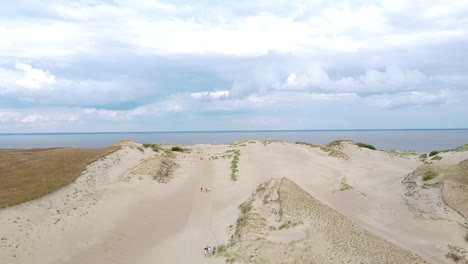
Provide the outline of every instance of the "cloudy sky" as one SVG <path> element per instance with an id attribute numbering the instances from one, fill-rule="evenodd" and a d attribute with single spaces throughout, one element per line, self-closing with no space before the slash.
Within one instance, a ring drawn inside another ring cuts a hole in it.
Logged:
<path id="1" fill-rule="evenodd" d="M 468 128 L 468 0 L 380 0 L 376 1 L 282 0 L 191 1 L 185 0 L 102 0 L 60 1 L 17 0 L 0 2 L 0 133 L 27 132 L 146 131 L 296 129 Z"/>

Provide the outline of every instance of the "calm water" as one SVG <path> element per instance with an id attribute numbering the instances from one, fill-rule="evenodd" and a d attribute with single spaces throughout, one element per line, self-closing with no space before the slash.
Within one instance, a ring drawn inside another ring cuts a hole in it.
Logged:
<path id="1" fill-rule="evenodd" d="M 25 134 L 0 134 L 0 148 L 29 148 L 62 147 L 93 148 L 107 146 L 123 139 L 128 139 L 144 143 L 161 143 L 184 144 L 189 145 L 203 143 L 228 143 L 243 139 L 256 139 L 260 140 L 271 139 L 285 140 L 292 142 L 301 141 L 322 144 L 326 144 L 337 139 L 351 139 L 357 142 L 362 142 L 374 145 L 379 149 L 390 150 L 415 150 L 421 152 L 435 150 L 451 149 L 468 143 L 468 129 L 457 129 L 455 130 L 382 130 L 318 131 L 247 131 L 225 132 L 167 132 L 135 133 L 81 133 Z"/>

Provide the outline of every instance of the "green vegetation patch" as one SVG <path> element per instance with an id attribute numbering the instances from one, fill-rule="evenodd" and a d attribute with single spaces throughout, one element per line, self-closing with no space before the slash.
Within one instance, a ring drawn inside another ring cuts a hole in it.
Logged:
<path id="1" fill-rule="evenodd" d="M 429 157 L 436 155 L 440 153 L 439 151 L 433 150 L 435 151 L 431 151 L 429 154 Z"/>
<path id="2" fill-rule="evenodd" d="M 463 145 L 459 147 L 453 149 L 441 151 L 442 152 L 461 152 L 468 151 L 468 144 L 464 144 L 466 145 Z"/>
<path id="3" fill-rule="evenodd" d="M 266 146 L 272 143 L 287 143 L 286 141 L 280 140 L 261 140 L 260 142 L 265 146 Z"/>
<path id="4" fill-rule="evenodd" d="M 427 160 L 428 158 L 428 153 L 424 153 L 420 155 L 419 160 L 425 164 L 431 164 L 433 163 Z"/>
<path id="5" fill-rule="evenodd" d="M 305 145 L 315 148 L 320 148 L 324 147 L 324 146 L 317 144 L 310 143 L 304 142 L 295 142 L 295 144 Z"/>
<path id="6" fill-rule="evenodd" d="M 438 155 L 434 155 L 436 156 L 433 156 L 431 160 L 441 160 L 442 158 L 442 157 Z"/>
<path id="7" fill-rule="evenodd" d="M 158 152 L 163 150 L 162 146 L 159 144 L 144 144 L 142 145 L 146 148 L 151 148 L 153 151 Z"/>
<path id="8" fill-rule="evenodd" d="M 348 184 L 347 179 L 346 177 L 343 177 L 340 183 L 340 191 L 344 191 L 349 189 L 353 189 L 354 187 Z"/>
<path id="9" fill-rule="evenodd" d="M 428 181 L 433 179 L 437 177 L 438 175 L 438 173 L 434 171 L 426 171 L 423 176 L 422 179 L 424 181 Z"/>
<path id="10" fill-rule="evenodd" d="M 231 170 L 231 180 L 236 181 L 237 181 L 238 177 L 237 171 L 238 173 L 238 167 L 240 152 L 240 150 L 233 150 L 232 153 Z"/>
<path id="11" fill-rule="evenodd" d="M 175 146 L 170 149 L 173 151 L 180 152 L 184 152 L 185 150 L 185 149 L 179 146 Z"/>
<path id="12" fill-rule="evenodd" d="M 303 223 L 302 219 L 301 221 L 297 222 L 288 221 L 285 223 L 281 224 L 278 228 L 278 230 L 280 230 L 292 228 L 297 227 L 295 226 L 302 225 Z"/>
<path id="13" fill-rule="evenodd" d="M 329 157 L 330 156 L 341 158 L 347 160 L 349 160 L 349 156 L 344 153 L 344 152 L 337 150 L 333 148 L 329 145 L 322 145 L 304 142 L 295 142 L 295 144 L 304 145 L 309 146 L 313 148 L 320 148 L 322 151 L 327 152 L 329 153 Z M 334 141 L 333 144 L 335 144 Z"/>
<path id="14" fill-rule="evenodd" d="M 383 152 L 386 152 L 392 156 L 393 157 L 400 157 L 404 158 L 412 156 L 416 156 L 421 155 L 417 152 L 413 151 L 405 151 L 387 150 Z"/>
<path id="15" fill-rule="evenodd" d="M 363 143 L 356 143 L 356 145 L 363 148 L 367 148 L 373 150 L 377 150 L 375 147 L 375 146 L 369 144 Z"/>

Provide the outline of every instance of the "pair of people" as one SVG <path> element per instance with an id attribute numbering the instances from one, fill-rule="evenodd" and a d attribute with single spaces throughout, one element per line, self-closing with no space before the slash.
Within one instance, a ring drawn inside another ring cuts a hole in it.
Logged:
<path id="1" fill-rule="evenodd" d="M 210 246 L 206 246 L 204 249 L 204 255 L 207 256 L 212 256 L 213 252 L 213 250 Z"/>
<path id="2" fill-rule="evenodd" d="M 206 192 L 211 192 L 211 188 L 207 188 L 209 187 L 205 188 L 205 193 Z M 201 186 L 201 192 L 203 192 L 204 190 L 203 186 L 202 188 Z"/>

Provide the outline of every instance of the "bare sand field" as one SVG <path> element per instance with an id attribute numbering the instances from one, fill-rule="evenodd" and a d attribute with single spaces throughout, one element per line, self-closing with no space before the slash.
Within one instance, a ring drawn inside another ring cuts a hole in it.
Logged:
<path id="1" fill-rule="evenodd" d="M 438 153 L 441 159 L 429 160 L 434 164 L 424 165 L 419 153 L 407 153 L 376 151 L 359 147 L 348 141 L 340 141 L 326 146 L 270 141 L 247 140 L 227 145 L 202 145 L 184 146 L 183 152 L 171 151 L 170 145 L 146 146 L 131 142 L 112 153 L 90 164 L 73 183 L 45 196 L 17 205 L 0 209 L 0 263 L 273 263 L 468 263 L 468 243 L 465 237 L 468 233 L 466 218 L 466 172 L 459 163 L 468 159 L 468 151 Z M 214 257 L 205 257 L 202 250 L 207 246 L 216 247 Z M 435 178 L 422 180 L 428 170 L 438 171 Z"/>

